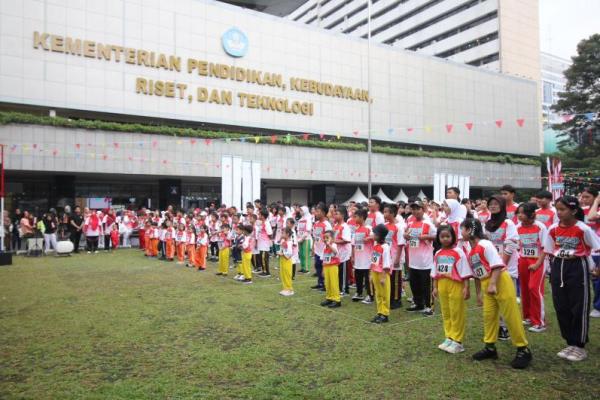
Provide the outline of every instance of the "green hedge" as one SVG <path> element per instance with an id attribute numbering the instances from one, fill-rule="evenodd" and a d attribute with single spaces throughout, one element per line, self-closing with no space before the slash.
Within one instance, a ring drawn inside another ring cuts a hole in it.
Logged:
<path id="1" fill-rule="evenodd" d="M 0 112 L 0 126 L 12 123 L 41 125 L 96 130 L 153 134 L 181 137 L 192 137 L 216 139 L 236 139 L 245 138 L 252 142 L 255 135 L 239 133 L 206 130 L 180 127 L 149 124 L 114 122 L 100 120 L 74 119 L 59 117 L 40 116 L 26 113 L 12 112 Z M 464 152 L 440 151 L 431 151 L 407 148 L 390 145 L 372 145 L 373 153 L 380 153 L 411 157 L 441 158 L 528 165 L 540 165 L 540 159 L 505 155 L 481 155 Z M 362 140 L 347 138 L 323 140 L 317 140 L 313 134 L 308 140 L 295 136 L 277 135 L 276 144 L 357 151 L 367 151 L 366 141 Z M 261 136 L 260 143 L 270 144 L 272 139 L 268 136 Z"/>

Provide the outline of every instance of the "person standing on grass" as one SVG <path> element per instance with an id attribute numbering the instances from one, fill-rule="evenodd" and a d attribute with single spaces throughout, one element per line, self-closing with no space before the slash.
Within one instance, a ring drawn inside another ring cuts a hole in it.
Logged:
<path id="1" fill-rule="evenodd" d="M 332 308 L 341 307 L 341 300 L 338 276 L 338 270 L 340 262 L 338 248 L 334 240 L 334 232 L 329 229 L 324 232 L 318 243 L 322 243 L 323 249 L 320 258 L 320 262 L 322 262 L 322 273 L 324 276 L 324 282 L 326 294 L 326 299 L 321 304 L 321 306 Z M 324 205 L 320 205 L 316 207 L 320 208 L 318 212 L 319 217 L 325 217 L 327 211 Z"/>
<path id="2" fill-rule="evenodd" d="M 331 225 L 327 219 L 327 208 L 323 203 L 319 203 L 315 209 L 315 221 L 313 225 L 312 233 L 314 244 L 314 262 L 317 279 L 317 285 L 310 287 L 313 289 L 321 290 L 325 289 L 323 271 L 323 256 L 326 245 L 324 241 L 324 236 L 325 232 L 332 230 Z"/>
<path id="3" fill-rule="evenodd" d="M 421 312 L 426 315 L 433 315 L 431 299 L 431 270 L 433 266 L 433 241 L 436 237 L 437 232 L 435 226 L 430 222 L 424 220 L 424 212 L 423 203 L 419 200 L 414 200 L 410 205 L 412 215 L 413 219 L 408 224 L 404 236 L 408 249 L 409 277 L 409 281 L 413 297 L 414 304 L 405 310 L 412 312 Z"/>
<path id="4" fill-rule="evenodd" d="M 404 222 L 402 219 L 398 220 L 397 215 L 398 210 L 396 204 L 384 204 L 383 214 L 386 222 L 385 226 L 389 230 L 386 238 L 386 242 L 390 247 L 390 253 L 392 260 L 392 270 L 390 280 L 390 309 L 396 309 L 401 307 L 402 287 L 402 264 L 405 262 L 403 257 L 405 241 L 404 236 Z"/>
<path id="5" fill-rule="evenodd" d="M 300 209 L 300 218 L 297 224 L 297 235 L 299 248 L 300 268 L 300 273 L 310 273 L 312 243 L 311 239 L 312 231 L 312 218 L 308 206 L 302 206 Z"/>
<path id="6" fill-rule="evenodd" d="M 585 348 L 588 339 L 590 296 L 590 270 L 596 274 L 598 270 L 592 263 L 591 254 L 600 251 L 600 240 L 590 227 L 584 223 L 584 212 L 581 208 L 577 199 L 572 196 L 564 196 L 556 201 L 556 207 L 559 223 L 551 226 L 545 240 L 544 251 L 552 257 L 550 278 L 553 302 L 561 333 L 568 346 L 556 355 L 570 361 L 581 361 L 588 357 Z"/>
<path id="7" fill-rule="evenodd" d="M 186 251 L 188 260 L 186 264 L 187 267 L 195 267 L 195 253 L 196 255 L 195 246 L 196 240 L 193 226 L 189 223 L 186 228 Z"/>
<path id="8" fill-rule="evenodd" d="M 483 304 L 484 348 L 472 356 L 474 360 L 479 361 L 487 359 L 497 359 L 498 355 L 495 343 L 498 339 L 500 314 L 502 315 L 509 331 L 513 345 L 517 348 L 516 355 L 510 365 L 516 369 L 524 369 L 530 364 L 532 357 L 525 334 L 520 311 L 516 299 L 515 287 L 502 259 L 492 242 L 486 239 L 480 220 L 468 219 L 461 224 L 462 237 L 470 242 L 471 248 L 468 258 L 470 268 L 475 281 L 478 304 Z"/>
<path id="9" fill-rule="evenodd" d="M 178 227 L 176 232 L 175 239 L 177 259 L 178 264 L 184 264 L 187 237 L 186 236 L 185 224 L 179 222 Z"/>
<path id="10" fill-rule="evenodd" d="M 553 196 L 550 192 L 546 190 L 542 190 L 535 195 L 536 200 L 535 204 L 539 207 L 535 212 L 536 220 L 544 224 L 547 229 L 553 224 L 558 223 L 558 219 L 555 208 L 552 205 Z"/>
<path id="11" fill-rule="evenodd" d="M 204 271 L 206 268 L 206 263 L 209 241 L 208 227 L 205 225 L 200 225 L 196 233 L 196 253 L 194 259 L 195 264 L 194 264 L 197 271 Z"/>
<path id="12" fill-rule="evenodd" d="M 599 211 L 600 201 L 600 196 L 597 190 L 591 187 L 585 187 L 580 196 L 582 208 L 584 212 L 584 221 L 592 230 L 596 235 L 596 236 L 600 238 L 600 215 Z M 592 254 L 592 259 L 593 263 L 596 267 L 592 276 L 592 285 L 594 289 L 594 296 L 592 304 L 592 310 L 589 317 L 600 318 L 600 253 L 595 254 Z"/>
<path id="13" fill-rule="evenodd" d="M 356 223 L 356 227 L 352 242 L 353 250 L 352 261 L 356 283 L 356 292 L 351 300 L 355 302 L 361 301 L 365 304 L 372 304 L 372 292 L 369 280 L 370 258 L 371 260 L 373 242 L 372 233 L 372 227 L 364 225 L 368 214 L 367 209 L 357 209 L 354 214 L 354 219 Z M 367 298 L 362 296 L 365 289 L 367 293 Z"/>
<path id="14" fill-rule="evenodd" d="M 269 254 L 271 247 L 271 238 L 273 234 L 272 228 L 269 219 L 269 212 L 266 208 L 260 212 L 258 219 L 255 225 L 256 229 L 256 244 L 258 252 L 258 266 L 262 270 L 259 274 L 260 277 L 271 277 L 269 261 Z"/>
<path id="15" fill-rule="evenodd" d="M 252 284 L 252 261 L 253 253 L 255 245 L 255 238 L 253 234 L 253 227 L 249 224 L 245 224 L 242 228 L 245 237 L 242 246 L 242 268 L 244 279 L 240 281 L 246 284 Z"/>
<path id="16" fill-rule="evenodd" d="M 504 197 L 495 195 L 488 199 L 488 206 L 491 214 L 489 220 L 483 225 L 485 233 L 500 255 L 512 279 L 516 289 L 517 297 L 517 302 L 520 302 L 520 285 L 518 279 L 518 241 L 519 239 L 515 224 L 512 219 L 508 218 L 506 205 Z M 500 340 L 510 340 L 508 330 L 501 319 L 499 334 Z"/>
<path id="17" fill-rule="evenodd" d="M 219 248 L 218 273 L 217 271 L 216 275 L 225 276 L 225 278 L 228 274 L 231 249 L 232 237 L 229 224 L 222 224 L 218 242 Z"/>
<path id="18" fill-rule="evenodd" d="M 278 250 L 280 266 L 280 279 L 282 283 L 282 290 L 278 293 L 283 296 L 290 296 L 294 294 L 294 291 L 292 285 L 292 275 L 293 253 L 293 246 L 292 237 L 293 233 L 291 229 L 286 227 L 277 232 L 279 232 L 280 240 L 277 246 Z"/>
<path id="19" fill-rule="evenodd" d="M 86 238 L 88 251 L 86 252 L 89 254 L 94 253 L 98 253 L 98 243 L 99 237 L 101 230 L 101 221 L 97 214 L 92 211 L 87 218 L 85 222 L 85 230 L 84 228 Z"/>
<path id="20" fill-rule="evenodd" d="M 390 310 L 390 276 L 393 265 L 389 244 L 385 241 L 389 231 L 384 224 L 378 224 L 373 229 L 373 235 L 374 243 L 372 250 L 370 264 L 370 274 L 369 281 L 373 284 L 375 301 L 376 302 L 377 314 L 371 322 L 379 324 L 388 322 Z"/>
<path id="21" fill-rule="evenodd" d="M 545 262 L 546 256 L 543 250 L 543 246 L 547 232 L 546 226 L 536 218 L 536 203 L 524 203 L 517 208 L 517 216 L 519 223 L 516 228 L 519 238 L 519 257 L 518 261 L 519 279 L 521 290 L 521 302 L 524 325 L 531 325 L 528 330 L 537 333 L 545 331 L 545 318 L 544 295 L 546 265 Z"/>
<path id="22" fill-rule="evenodd" d="M 285 227 L 291 230 L 292 234 L 290 239 L 292 243 L 293 252 L 292 261 L 292 279 L 295 279 L 296 271 L 296 265 L 300 262 L 299 255 L 299 246 L 297 238 L 296 227 L 296 220 L 291 217 L 287 218 Z"/>
<path id="23" fill-rule="evenodd" d="M 453 227 L 449 225 L 444 225 L 437 229 L 437 241 L 441 244 L 441 249 L 437 251 L 434 257 L 434 267 L 431 274 L 434 283 L 433 292 L 433 297 L 439 300 L 442 315 L 444 331 L 446 339 L 437 347 L 441 350 L 454 354 L 464 352 L 463 341 L 466 325 L 466 302 L 470 297 L 469 279 L 472 275 L 468 263 L 467 258 L 461 247 L 457 246 L 458 241 L 456 233 Z"/>
<path id="24" fill-rule="evenodd" d="M 333 229 L 334 233 L 334 241 L 338 247 L 339 253 L 340 265 L 339 263 L 338 274 L 339 286 L 341 293 L 349 294 L 349 277 L 347 265 L 352 253 L 351 240 L 351 230 L 345 221 L 347 216 L 345 207 L 338 207 L 333 211 L 334 223 Z"/>

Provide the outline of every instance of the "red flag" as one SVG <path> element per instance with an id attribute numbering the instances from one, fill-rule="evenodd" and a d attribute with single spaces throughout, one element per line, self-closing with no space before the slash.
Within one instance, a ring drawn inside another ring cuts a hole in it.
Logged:
<path id="1" fill-rule="evenodd" d="M 80 143 L 76 143 L 75 145 L 77 149 L 80 149 L 81 145 Z"/>
<path id="2" fill-rule="evenodd" d="M 133 159 L 130 155 L 128 158 L 129 161 L 133 161 Z"/>
<path id="3" fill-rule="evenodd" d="M 414 130 L 414 128 L 407 128 L 408 133 L 412 133 Z"/>
<path id="4" fill-rule="evenodd" d="M 306 133 L 302 135 L 303 139 L 304 140 L 308 140 L 309 136 L 310 135 Z"/>
<path id="5" fill-rule="evenodd" d="M 158 142 L 154 140 L 153 142 L 152 140 L 152 145 L 155 149 L 156 146 L 157 148 Z"/>
<path id="6" fill-rule="evenodd" d="M 451 133 L 453 128 L 453 124 L 447 124 L 446 127 L 447 133 Z"/>
<path id="7" fill-rule="evenodd" d="M 207 138 L 205 139 L 204 140 L 205 143 L 208 147 L 211 143 L 211 139 Z"/>
<path id="8" fill-rule="evenodd" d="M 118 142 L 114 142 L 113 145 L 116 149 L 117 148 L 119 147 L 119 143 Z"/>
<path id="9" fill-rule="evenodd" d="M 521 118 L 519 119 L 516 120 L 516 121 L 519 127 L 523 127 L 525 120 L 526 119 Z"/>
<path id="10" fill-rule="evenodd" d="M 165 159 L 163 160 L 162 161 L 163 164 L 167 164 L 168 161 Z"/>
<path id="11" fill-rule="evenodd" d="M 503 124 L 503 120 L 496 120 L 495 123 L 498 128 L 501 128 Z"/>
<path id="12" fill-rule="evenodd" d="M 58 154 L 58 150 L 56 149 L 54 149 L 52 153 L 54 157 L 55 156 Z"/>
<path id="13" fill-rule="evenodd" d="M 472 122 L 469 122 L 465 123 L 465 125 L 468 131 L 471 131 L 473 127 L 473 123 Z"/>
<path id="14" fill-rule="evenodd" d="M 353 135 L 356 136 L 358 136 L 359 135 L 359 131 L 353 131 Z"/>
<path id="15" fill-rule="evenodd" d="M 192 146 L 195 145 L 196 141 L 196 139 L 190 139 L 190 142 Z"/>
<path id="16" fill-rule="evenodd" d="M 108 157 L 105 153 L 103 156 L 102 154 L 102 159 L 105 160 L 107 160 Z"/>
<path id="17" fill-rule="evenodd" d="M 562 118 L 564 122 L 568 122 L 572 120 L 574 117 L 573 115 L 569 114 L 565 115 L 563 115 Z"/>
<path id="18" fill-rule="evenodd" d="M 272 135 L 271 138 L 271 143 L 274 144 L 277 142 L 277 137 L 276 135 Z"/>
<path id="19" fill-rule="evenodd" d="M 37 149 L 37 144 L 33 143 L 35 144 L 32 145 L 33 149 Z"/>
<path id="20" fill-rule="evenodd" d="M 325 136 L 325 134 L 324 133 L 320 133 L 320 135 L 319 135 L 321 140 L 323 140 Z"/>

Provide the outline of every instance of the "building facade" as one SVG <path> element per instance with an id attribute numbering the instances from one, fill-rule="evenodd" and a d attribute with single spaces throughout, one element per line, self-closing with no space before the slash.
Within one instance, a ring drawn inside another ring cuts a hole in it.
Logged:
<path id="1" fill-rule="evenodd" d="M 564 71 L 572 64 L 571 60 L 556 56 L 542 51 L 541 56 L 542 118 L 544 131 L 544 153 L 553 153 L 558 151 L 557 142 L 557 136 L 560 132 L 552 128 L 553 124 L 563 123 L 561 115 L 551 110 L 551 107 L 556 104 L 559 98 L 558 93 L 565 91 L 567 81 L 564 75 Z"/>
<path id="2" fill-rule="evenodd" d="M 496 155 L 521 158 L 540 154 L 538 92 L 536 81 L 498 73 L 383 45 L 368 46 L 364 40 L 213 1 L 195 0 L 158 1 L 120 0 L 76 2 L 0 2 L 0 110 L 63 118 L 60 124 L 36 121 L 0 125 L 0 140 L 4 145 L 9 205 L 32 204 L 42 207 L 83 199 L 108 197 L 124 205 L 192 205 L 219 198 L 222 155 L 238 156 L 260 163 L 264 200 L 312 201 L 340 201 L 358 185 L 367 184 L 367 153 L 356 149 L 370 134 L 380 150 L 373 155 L 372 178 L 375 190 L 383 186 L 392 198 L 400 188 L 429 190 L 435 173 L 451 173 L 470 176 L 472 188 L 488 188 L 510 183 L 517 187 L 539 187 L 539 166 L 510 162 L 495 162 L 472 155 Z M 208 130 L 238 133 L 234 138 L 216 135 L 198 138 L 140 133 L 133 124 Z M 69 126 L 69 120 L 100 120 L 114 122 L 114 128 L 90 129 Z M 305 134 L 322 143 L 307 147 L 283 142 L 277 138 L 305 139 Z M 419 157 L 419 151 L 450 152 L 454 155 Z M 385 149 L 407 147 L 418 153 L 393 153 Z"/>

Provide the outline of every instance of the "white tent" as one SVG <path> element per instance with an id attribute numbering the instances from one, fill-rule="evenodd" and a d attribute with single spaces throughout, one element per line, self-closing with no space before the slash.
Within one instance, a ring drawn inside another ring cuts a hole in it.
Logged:
<path id="1" fill-rule="evenodd" d="M 387 196 L 383 191 L 382 188 L 380 188 L 376 195 L 381 198 L 382 203 L 388 203 L 390 204 L 395 202 Z"/>
<path id="2" fill-rule="evenodd" d="M 408 197 L 404 192 L 402 188 L 396 197 L 395 196 L 394 202 L 396 203 L 400 202 L 404 202 L 404 203 L 408 202 Z"/>
<path id="3" fill-rule="evenodd" d="M 367 202 L 368 198 L 363 194 L 359 187 L 358 186 L 355 192 L 352 197 L 342 204 L 345 206 L 349 205 L 352 201 L 356 202 L 357 203 Z"/>
<path id="4" fill-rule="evenodd" d="M 426 196 L 422 190 L 421 189 L 417 196 L 418 198 L 422 200 L 422 199 L 426 197 Z"/>

